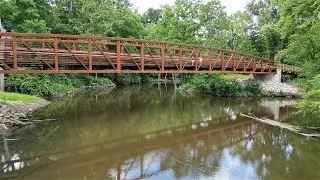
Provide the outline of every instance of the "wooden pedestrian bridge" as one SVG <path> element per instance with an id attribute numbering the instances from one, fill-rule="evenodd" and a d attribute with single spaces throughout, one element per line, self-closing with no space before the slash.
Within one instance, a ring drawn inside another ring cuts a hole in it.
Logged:
<path id="1" fill-rule="evenodd" d="M 2 74 L 30 74 L 53 73 L 158 73 L 214 73 L 229 72 L 247 74 L 273 74 L 279 69 L 286 74 L 296 74 L 296 68 L 292 66 L 279 64 L 269 59 L 235 51 L 200 45 L 178 43 L 174 42 L 148 40 L 97 36 L 88 36 L 57 34 L 12 33 L 0 33 L 0 65 Z"/>

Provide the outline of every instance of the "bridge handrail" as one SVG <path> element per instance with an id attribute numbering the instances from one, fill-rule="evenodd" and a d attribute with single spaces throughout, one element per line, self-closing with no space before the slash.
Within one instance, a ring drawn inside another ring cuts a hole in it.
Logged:
<path id="1" fill-rule="evenodd" d="M 15 37 L 37 37 L 44 38 L 44 37 L 51 38 L 61 38 L 80 39 L 84 39 L 101 40 L 105 40 L 122 41 L 131 42 L 150 43 L 154 43 L 172 45 L 189 47 L 200 48 L 205 48 L 214 50 L 221 51 L 238 54 L 239 55 L 248 56 L 253 58 L 257 58 L 265 61 L 269 61 L 270 63 L 275 64 L 275 61 L 271 60 L 267 58 L 257 56 L 250 54 L 237 51 L 219 48 L 214 47 L 206 45 L 189 44 L 185 43 L 180 43 L 171 41 L 155 40 L 140 39 L 130 38 L 110 37 L 102 36 L 94 36 L 78 35 L 62 34 L 58 34 L 38 33 L 16 33 L 9 32 L 5 33 L 0 33 L 0 36 Z"/>
<path id="2" fill-rule="evenodd" d="M 282 69 L 282 71 L 295 72 L 297 71 L 295 70 L 297 70 L 295 66 L 286 64 L 277 64 L 277 69 Z"/>
<path id="3" fill-rule="evenodd" d="M 64 34 L 32 33 L 1 32 L 0 35 L 0 51 L 4 52 L 0 58 L 5 59 L 3 55 L 6 53 L 12 53 L 11 61 L 13 61 L 13 67 L 8 66 L 4 61 L 1 65 L 6 67 L 5 73 L 17 73 L 19 70 L 17 57 L 17 53 L 24 53 L 28 50 L 40 60 L 42 64 L 47 65 L 51 70 L 58 71 L 62 73 L 67 72 L 59 69 L 59 55 L 64 53 L 69 56 L 74 56 L 85 69 L 82 73 L 93 72 L 93 59 L 98 54 L 107 60 L 111 64 L 113 68 L 111 72 L 118 72 L 122 71 L 122 62 L 121 58 L 127 54 L 139 69 L 139 73 L 144 72 L 144 63 L 146 57 L 155 61 L 159 68 L 153 72 L 166 72 L 165 68 L 168 58 L 173 60 L 173 65 L 178 68 L 171 71 L 182 72 L 188 63 L 195 60 L 195 70 L 191 73 L 198 73 L 200 68 L 199 63 L 203 58 L 207 63 L 207 69 L 203 68 L 205 72 L 213 72 L 214 67 L 221 71 L 231 71 L 241 73 L 254 73 L 269 74 L 278 68 L 291 73 L 296 71 L 296 67 L 284 64 L 277 64 L 274 60 L 245 53 L 233 50 L 212 47 L 208 45 L 190 44 L 168 41 L 127 38 L 99 36 L 76 35 Z M 101 46 L 108 45 L 117 47 L 108 51 L 116 54 L 116 59 L 111 62 L 106 56 L 103 51 L 107 52 L 106 48 L 101 49 Z M 49 58 L 55 64 L 49 64 L 44 60 L 40 58 L 42 53 L 46 56 L 53 52 L 55 57 L 51 56 Z M 141 58 L 139 64 L 132 58 L 132 53 L 140 54 Z M 80 61 L 75 53 L 78 53 L 80 57 L 84 55 L 88 60 L 85 65 Z M 77 51 L 77 44 L 85 44 L 87 49 L 82 51 Z M 131 46 L 135 47 L 137 52 L 131 52 L 126 48 Z M 46 43 L 51 43 L 52 52 L 46 49 Z M 150 57 L 147 56 L 151 48 L 157 50 L 156 53 L 150 54 Z M 65 44 L 73 45 L 72 50 Z M 37 44 L 42 42 L 42 47 Z M 32 71 L 33 74 L 39 71 Z M 62 46 L 67 49 L 61 49 Z M 158 58 L 157 62 L 154 57 Z M 33 44 L 36 48 L 33 49 Z M 188 58 L 186 60 L 181 58 Z M 101 72 L 97 70 L 94 72 Z M 147 50 L 144 48 L 150 48 Z M 84 51 L 88 51 L 86 54 Z M 26 70 L 24 73 L 28 73 Z"/>

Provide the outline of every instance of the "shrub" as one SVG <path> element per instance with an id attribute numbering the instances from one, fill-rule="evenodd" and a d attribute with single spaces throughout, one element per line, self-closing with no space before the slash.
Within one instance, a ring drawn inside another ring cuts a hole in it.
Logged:
<path id="1" fill-rule="evenodd" d="M 80 87 L 87 86 L 93 83 L 111 85 L 112 83 L 108 78 L 102 77 L 95 78 L 94 76 L 88 75 L 50 75 L 46 74 L 44 75 L 9 75 L 5 77 L 5 87 L 6 91 L 15 92 L 34 95 L 43 96 L 51 95 L 59 93 L 63 93 L 68 92 Z"/>
<path id="2" fill-rule="evenodd" d="M 315 89 L 317 90 L 312 90 L 307 93 L 306 98 L 310 100 L 320 100 L 320 89 Z"/>
<path id="3" fill-rule="evenodd" d="M 311 89 L 320 89 L 320 74 L 318 75 L 317 75 L 310 80 Z"/>
<path id="4" fill-rule="evenodd" d="M 260 82 L 251 80 L 247 80 L 240 83 L 240 82 L 233 81 L 236 77 L 241 78 L 246 77 L 241 75 L 240 76 L 232 75 L 194 75 L 191 79 L 189 76 L 188 80 L 185 85 L 181 86 L 185 89 L 194 89 L 199 92 L 205 93 L 209 93 L 215 96 L 238 97 L 244 97 L 258 95 L 261 93 L 261 87 Z"/>
<path id="5" fill-rule="evenodd" d="M 298 107 L 298 111 L 297 113 L 304 116 L 313 115 L 319 117 L 320 117 L 320 101 L 314 101 L 304 100 L 300 102 L 297 107 Z"/>

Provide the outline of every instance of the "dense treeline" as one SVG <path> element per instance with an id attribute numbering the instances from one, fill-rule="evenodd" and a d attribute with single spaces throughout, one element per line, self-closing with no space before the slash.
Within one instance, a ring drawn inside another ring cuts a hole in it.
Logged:
<path id="1" fill-rule="evenodd" d="M 313 79 L 320 71 L 320 0 L 253 0 L 248 3 L 245 10 L 228 16 L 226 10 L 219 0 L 176 0 L 173 6 L 165 5 L 158 9 L 150 8 L 142 15 L 135 9 L 129 0 L 0 0 L 0 17 L 6 30 L 17 32 L 35 32 L 77 34 L 96 35 L 141 38 L 173 41 L 202 44 L 246 52 L 270 58 L 282 63 L 292 64 L 299 67 L 299 75 L 307 79 Z M 312 88 L 311 81 L 303 80 L 307 88 Z"/>

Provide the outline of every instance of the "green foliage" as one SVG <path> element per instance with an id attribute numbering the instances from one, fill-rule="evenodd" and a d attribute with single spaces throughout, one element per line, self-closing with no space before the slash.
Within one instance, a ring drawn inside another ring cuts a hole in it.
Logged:
<path id="1" fill-rule="evenodd" d="M 14 101 L 31 102 L 35 102 L 39 100 L 40 100 L 40 98 L 35 96 L 33 96 L 22 94 L 6 92 L 0 92 L 0 100 L 7 101 Z"/>
<path id="2" fill-rule="evenodd" d="M 284 1 L 279 1 L 278 3 L 280 7 L 281 16 L 278 25 L 285 43 L 285 47 L 279 54 L 279 60 L 286 63 L 291 63 L 301 68 L 299 71 L 300 76 L 310 78 L 320 73 L 320 38 L 319 34 L 320 30 L 320 20 L 319 11 L 320 1 L 308 0 L 299 1 L 295 0 L 286 0 Z"/>
<path id="3" fill-rule="evenodd" d="M 224 37 L 229 36 L 226 32 L 227 28 L 227 17 L 224 8 L 218 0 L 211 0 L 206 2 L 202 1 L 190 0 L 192 1 L 177 0 L 173 6 L 164 6 L 161 10 L 150 10 L 144 16 L 145 21 L 150 22 L 146 29 L 146 38 L 151 39 L 168 40 L 189 43 L 199 43 L 218 46 L 221 47 L 226 47 L 228 39 Z"/>
<path id="4" fill-rule="evenodd" d="M 307 116 L 311 115 L 315 116 L 320 117 L 320 75 L 317 75 L 310 80 L 306 80 L 302 81 L 303 86 L 308 90 L 307 94 L 305 95 L 305 99 L 298 104 L 298 114 L 302 115 L 303 116 Z"/>
<path id="5" fill-rule="evenodd" d="M 315 89 L 317 90 L 312 90 L 307 93 L 306 98 L 312 100 L 320 100 L 320 89 Z"/>
<path id="6" fill-rule="evenodd" d="M 315 76 L 309 81 L 312 89 L 314 89 L 319 90 L 320 88 L 320 74 Z"/>
<path id="7" fill-rule="evenodd" d="M 308 100 L 304 100 L 300 102 L 297 107 L 298 109 L 298 114 L 302 115 L 303 116 L 307 116 L 311 115 L 315 116 L 320 117 L 320 101 L 312 101 Z M 319 96 L 319 94 L 316 95 Z"/>
<path id="8" fill-rule="evenodd" d="M 251 80 L 247 80 L 242 82 L 238 82 L 234 79 L 243 78 L 243 76 L 239 75 L 196 75 L 191 78 L 189 78 L 186 84 L 182 85 L 182 89 L 193 89 L 199 92 L 212 94 L 212 95 L 216 96 L 229 97 L 242 97 L 255 96 L 260 95 L 261 91 L 261 87 L 259 82 L 257 81 Z"/>
<path id="9" fill-rule="evenodd" d="M 142 20 L 145 25 L 151 24 L 155 24 L 161 19 L 163 14 L 163 10 L 161 9 L 149 8 L 142 16 Z"/>
<path id="10" fill-rule="evenodd" d="M 48 13 L 49 15 L 52 9 L 46 0 L 10 0 L 8 1 L 4 0 L 0 0 L 0 19 L 4 19 L 5 28 L 8 30 L 12 30 L 20 32 L 50 32 L 50 28 L 48 26 L 49 19 Z"/>
<path id="11" fill-rule="evenodd" d="M 0 19 L 4 20 L 5 29 L 17 32 L 45 32 L 69 34 L 103 35 L 108 36 L 129 37 L 142 38 L 143 32 L 143 25 L 140 17 L 131 7 L 130 1 L 126 0 L 76 0 L 57 0 L 53 1 L 41 0 L 0 0 Z"/>
<path id="12" fill-rule="evenodd" d="M 5 77 L 6 84 L 5 82 L 5 87 L 6 91 L 16 92 L 34 95 L 43 96 L 52 95 L 69 92 L 81 87 L 90 85 L 91 84 L 112 85 L 112 83 L 109 79 L 101 77 L 97 78 L 93 76 L 87 75 L 9 75 Z"/>

